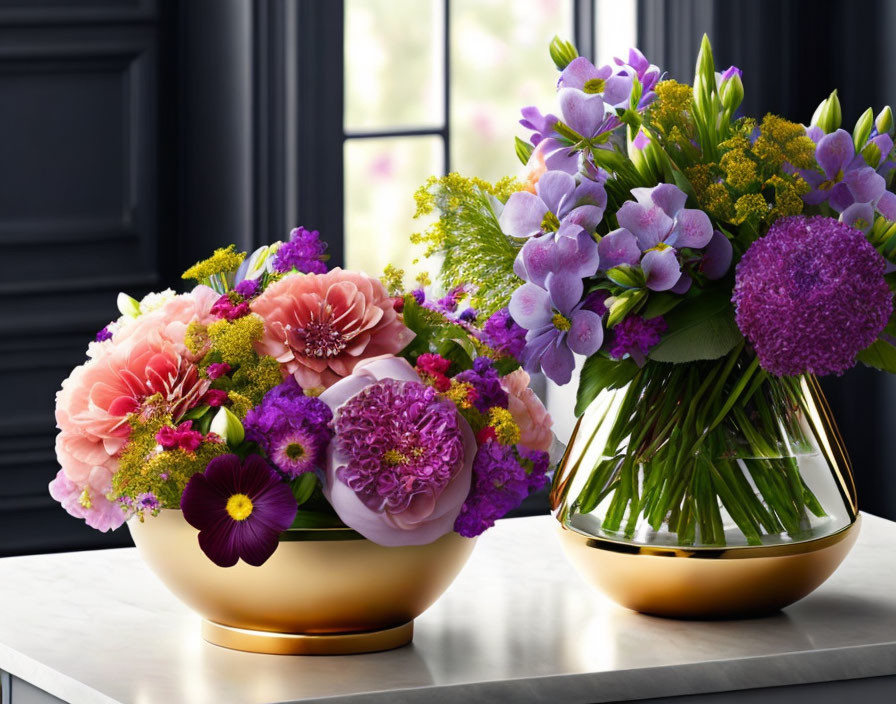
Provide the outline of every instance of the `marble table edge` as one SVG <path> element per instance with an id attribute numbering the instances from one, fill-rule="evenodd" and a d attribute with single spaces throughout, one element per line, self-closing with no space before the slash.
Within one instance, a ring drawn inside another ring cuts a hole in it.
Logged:
<path id="1" fill-rule="evenodd" d="M 65 702 L 75 701 L 93 704 L 123 704 L 119 701 L 84 683 L 50 667 L 1 643 L 0 644 L 0 670 L 12 676 L 25 681 L 32 685 Z"/>
<path id="2" fill-rule="evenodd" d="M 565 704 L 595 704 L 790 686 L 896 675 L 896 641 L 888 643 L 773 654 L 682 664 L 654 666 L 618 671 L 587 672 L 418 687 L 280 701 L 272 704 L 333 704 L 337 702 L 356 704 L 393 704 L 399 697 L 403 704 L 454 704 L 459 701 L 489 703 L 503 699 L 519 702 L 556 702 L 561 696 Z M 821 678 L 800 676 L 800 672 L 816 658 L 825 668 L 825 675 Z M 828 661 L 832 652 L 841 656 L 835 666 Z M 776 664 L 770 677 L 768 666 L 770 662 Z M 640 680 L 633 686 L 632 677 Z"/>

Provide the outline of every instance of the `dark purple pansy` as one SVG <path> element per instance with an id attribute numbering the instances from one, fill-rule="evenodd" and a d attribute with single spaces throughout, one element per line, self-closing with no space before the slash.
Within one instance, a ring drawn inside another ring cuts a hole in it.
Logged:
<path id="1" fill-rule="evenodd" d="M 213 563 L 221 567 L 231 567 L 240 559 L 253 566 L 261 566 L 277 549 L 279 535 L 289 528 L 296 516 L 297 506 L 291 490 L 262 457 L 250 454 L 243 462 L 237 455 L 227 454 L 215 458 L 209 462 L 204 473 L 193 475 L 186 487 L 181 498 L 181 508 L 188 523 L 200 531 L 198 536 L 200 547 Z"/>

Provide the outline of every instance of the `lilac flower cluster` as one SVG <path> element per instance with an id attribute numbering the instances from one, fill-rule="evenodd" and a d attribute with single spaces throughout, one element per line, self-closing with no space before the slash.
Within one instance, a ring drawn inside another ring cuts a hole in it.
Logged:
<path id="1" fill-rule="evenodd" d="M 295 269 L 301 273 L 312 274 L 323 274 L 327 272 L 325 251 L 327 246 L 320 238 L 320 233 L 316 230 L 310 231 L 303 227 L 299 227 L 291 231 L 289 240 L 281 245 L 277 251 L 273 267 L 276 272 L 285 273 Z"/>
<path id="2" fill-rule="evenodd" d="M 643 365 L 647 354 L 660 340 L 667 327 L 665 320 L 661 317 L 646 319 L 636 315 L 630 315 L 613 328 L 607 346 L 609 355 L 616 359 L 621 359 L 626 355 L 631 356 L 639 365 Z"/>
<path id="3" fill-rule="evenodd" d="M 894 165 L 888 158 L 893 148 L 893 140 L 887 133 L 877 134 L 868 141 L 875 147 L 878 158 L 869 164 L 863 154 L 857 154 L 852 136 L 841 128 L 825 136 L 819 127 L 812 127 L 806 132 L 817 143 L 816 160 L 821 170 L 801 170 L 800 173 L 812 189 L 802 197 L 807 204 L 818 205 L 826 202 L 839 213 L 841 222 L 867 233 L 877 212 L 889 220 L 896 220 L 896 195 L 886 190 L 886 180 L 882 174 L 887 174 Z"/>
<path id="4" fill-rule="evenodd" d="M 416 382 L 385 379 L 365 388 L 341 407 L 335 419 L 335 428 L 340 452 L 349 458 L 344 466 L 338 470 L 337 477 L 355 493 L 364 505 L 373 510 L 398 514 L 407 509 L 415 498 L 436 497 L 443 491 L 461 466 L 465 449 L 456 409 L 450 402 L 439 398 L 435 389 Z"/>
<path id="5" fill-rule="evenodd" d="M 520 505 L 529 494 L 543 487 L 547 481 L 546 472 L 549 462 L 547 452 L 529 451 L 524 448 L 504 445 L 492 439 L 481 445 L 476 455 L 473 466 L 473 480 L 470 492 L 455 522 L 454 530 L 464 537 L 475 537 L 494 525 L 495 521 Z"/>
<path id="6" fill-rule="evenodd" d="M 324 467 L 326 449 L 332 436 L 330 425 L 332 413 L 328 406 L 317 398 L 305 396 L 293 377 L 288 377 L 286 381 L 269 391 L 258 406 L 249 411 L 244 422 L 247 439 L 257 443 L 281 472 L 291 478 Z"/>
<path id="7" fill-rule="evenodd" d="M 526 331 L 513 320 L 507 308 L 502 308 L 495 312 L 484 324 L 481 335 L 483 342 L 496 351 L 502 354 L 508 355 L 518 360 L 520 359 L 525 345 Z"/>
<path id="8" fill-rule="evenodd" d="M 646 288 L 655 291 L 670 291 L 680 294 L 686 293 L 692 283 L 692 277 L 682 270 L 683 261 L 681 250 L 703 250 L 703 253 L 690 259 L 709 279 L 721 278 L 728 270 L 732 257 L 732 246 L 721 232 L 713 230 L 709 217 L 701 210 L 684 208 L 687 195 L 673 184 L 661 184 L 653 188 L 638 188 L 631 190 L 636 200 L 625 202 L 616 214 L 621 227 L 604 236 L 598 245 L 601 270 L 606 271 L 621 265 L 640 268 L 644 275 Z"/>
<path id="9" fill-rule="evenodd" d="M 765 237 L 754 242 L 738 263 L 733 299 L 738 327 L 754 347 L 763 369 L 779 376 L 804 374 L 839 374 L 855 364 L 857 354 L 875 341 L 886 325 L 893 310 L 892 296 L 884 278 L 885 260 L 859 231 L 831 218 L 794 216 L 778 219 Z"/>
<path id="10" fill-rule="evenodd" d="M 501 385 L 501 379 L 491 359 L 484 357 L 478 357 L 474 362 L 473 369 L 463 371 L 456 375 L 455 379 L 462 383 L 469 383 L 475 391 L 473 402 L 474 407 L 481 413 L 487 413 L 490 408 L 495 407 L 508 408 L 508 395 Z"/>

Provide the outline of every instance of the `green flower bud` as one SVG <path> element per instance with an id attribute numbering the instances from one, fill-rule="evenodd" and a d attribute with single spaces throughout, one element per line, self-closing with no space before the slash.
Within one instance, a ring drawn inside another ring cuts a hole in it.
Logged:
<path id="1" fill-rule="evenodd" d="M 117 305 L 118 309 L 123 316 L 130 318 L 137 318 L 140 314 L 140 303 L 132 297 L 120 291 L 117 298 Z"/>
<path id="2" fill-rule="evenodd" d="M 239 445 L 244 440 L 245 434 L 244 428 L 240 420 L 226 406 L 221 406 L 211 423 L 209 431 L 215 433 L 232 447 Z"/>
<path id="3" fill-rule="evenodd" d="M 874 123 L 874 117 L 872 109 L 868 108 L 859 118 L 853 130 L 853 138 L 855 146 L 857 152 L 860 152 L 868 140 Z"/>
<path id="4" fill-rule="evenodd" d="M 709 109 L 712 104 L 712 96 L 715 89 L 715 71 L 711 45 L 706 34 L 704 33 L 696 63 L 693 90 L 694 95 L 695 109 L 699 111 L 705 119 L 709 117 Z"/>
<path id="5" fill-rule="evenodd" d="M 893 113 L 889 105 L 886 105 L 877 116 L 875 120 L 875 126 L 879 134 L 888 134 L 893 137 L 894 133 L 894 122 Z"/>
<path id="6" fill-rule="evenodd" d="M 557 35 L 552 40 L 549 46 L 549 53 L 558 70 L 562 70 L 579 55 L 574 45 L 570 42 L 561 40 Z"/>
<path id="7" fill-rule="evenodd" d="M 644 275 L 641 271 L 628 265 L 622 264 L 607 271 L 606 274 L 609 279 L 620 286 L 631 289 L 642 288 L 646 283 Z"/>
<path id="8" fill-rule="evenodd" d="M 810 124 L 821 128 L 824 133 L 831 133 L 837 130 L 841 126 L 842 120 L 842 114 L 839 100 L 836 88 L 826 100 L 822 101 L 816 110 L 813 116 Z"/>
<path id="9" fill-rule="evenodd" d="M 528 162 L 534 149 L 533 145 L 515 136 L 515 153 L 522 163 L 524 165 L 528 164 Z"/>
<path id="10" fill-rule="evenodd" d="M 744 97 L 744 87 L 740 75 L 735 73 L 732 77 L 722 83 L 720 87 L 720 96 L 722 105 L 728 113 L 732 113 L 740 106 Z"/>
<path id="11" fill-rule="evenodd" d="M 861 151 L 861 155 L 866 163 L 876 170 L 880 165 L 882 155 L 879 148 L 876 144 L 869 142 Z"/>
<path id="12" fill-rule="evenodd" d="M 609 312 L 606 325 L 609 328 L 613 327 L 624 319 L 630 313 L 636 310 L 646 298 L 648 292 L 644 289 L 630 289 L 617 296 L 607 300 L 609 304 Z"/>

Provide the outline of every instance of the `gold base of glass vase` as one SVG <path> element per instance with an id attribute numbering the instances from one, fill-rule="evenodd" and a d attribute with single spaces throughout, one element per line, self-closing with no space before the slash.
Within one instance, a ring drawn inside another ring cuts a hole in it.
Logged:
<path id="1" fill-rule="evenodd" d="M 244 629 L 227 626 L 204 620 L 202 626 L 202 637 L 210 643 L 226 648 L 257 653 L 284 655 L 335 655 L 369 653 L 393 649 L 409 644 L 413 637 L 413 621 L 397 627 L 368 632 L 333 634 L 305 634 L 281 633 Z"/>
<path id="2" fill-rule="evenodd" d="M 776 611 L 804 597 L 821 585 L 837 568 L 855 543 L 860 529 L 861 516 L 857 516 L 853 523 L 836 533 L 819 539 L 795 543 L 752 547 L 680 549 L 670 547 L 633 545 L 585 535 L 561 526 L 559 532 L 564 550 L 569 560 L 586 581 L 620 605 L 639 612 L 666 617 L 688 619 L 712 619 L 756 617 Z"/>
<path id="3" fill-rule="evenodd" d="M 411 641 L 414 620 L 445 591 L 462 569 L 477 542 L 452 532 L 425 546 L 382 547 L 345 529 L 291 530 L 283 534 L 277 551 L 259 568 L 240 562 L 229 568 L 216 567 L 200 550 L 196 530 L 188 524 L 179 510 L 163 510 L 157 517 L 127 522 L 140 556 L 175 596 L 204 618 L 203 635 L 206 640 L 225 647 L 261 653 L 302 654 L 340 654 L 369 652 L 399 647 Z"/>

